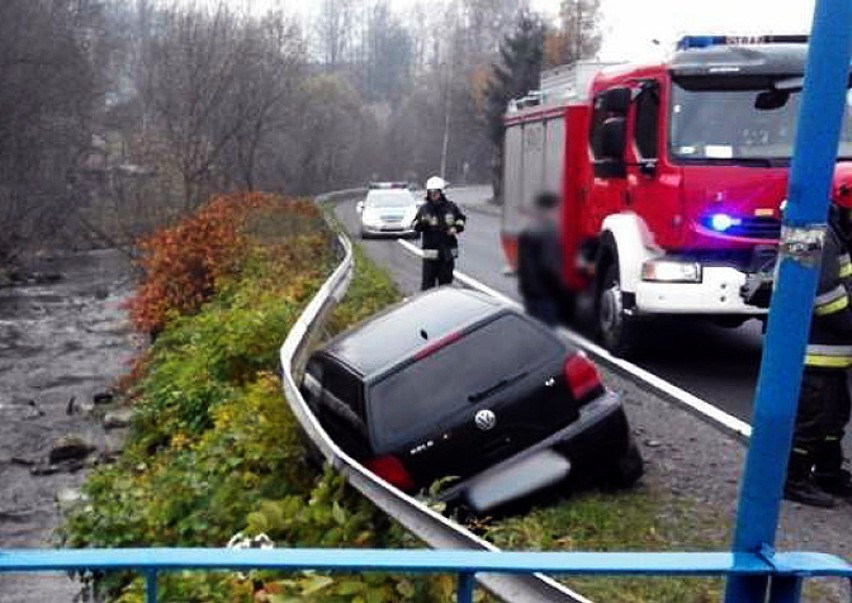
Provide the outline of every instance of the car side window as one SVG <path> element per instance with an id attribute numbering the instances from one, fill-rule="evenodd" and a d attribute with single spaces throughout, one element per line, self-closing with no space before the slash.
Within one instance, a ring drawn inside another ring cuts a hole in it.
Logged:
<path id="1" fill-rule="evenodd" d="M 365 431 L 363 406 L 362 387 L 360 381 L 350 373 L 335 363 L 329 363 L 325 368 L 323 379 L 323 407 L 348 424 L 359 431 Z"/>
<path id="2" fill-rule="evenodd" d="M 601 139 L 602 140 L 601 134 L 602 126 L 608 115 L 605 105 L 603 92 L 595 97 L 594 102 L 589 134 L 589 143 L 594 159 L 603 159 Z"/>
<path id="3" fill-rule="evenodd" d="M 658 130 L 660 107 L 660 103 L 658 85 L 654 82 L 649 82 L 644 85 L 642 90 L 636 100 L 634 135 L 637 152 L 642 159 L 656 159 L 658 151 Z"/>
<path id="4" fill-rule="evenodd" d="M 313 358 L 308 363 L 305 370 L 305 375 L 300 390 L 308 406 L 316 412 L 322 392 L 323 368 L 323 364 L 319 359 Z"/>

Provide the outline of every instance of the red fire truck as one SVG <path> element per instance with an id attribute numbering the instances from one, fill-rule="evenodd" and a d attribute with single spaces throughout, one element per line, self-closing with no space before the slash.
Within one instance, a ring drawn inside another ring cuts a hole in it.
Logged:
<path id="1" fill-rule="evenodd" d="M 781 223 L 780 206 L 785 196 L 807 48 L 806 39 L 792 36 L 743 40 L 714 36 L 686 36 L 667 62 L 643 66 L 581 62 L 542 73 L 542 89 L 511 103 L 505 118 L 503 248 L 511 265 L 516 263 L 516 241 L 533 198 L 543 191 L 561 195 L 561 223 L 565 281 L 573 304 L 576 293 L 585 292 L 592 296 L 597 330 L 603 345 L 617 353 L 626 353 L 635 341 L 637 321 L 661 315 L 705 316 L 729 327 L 765 316 Z M 852 186 L 852 119 L 845 120 L 834 187 Z"/>

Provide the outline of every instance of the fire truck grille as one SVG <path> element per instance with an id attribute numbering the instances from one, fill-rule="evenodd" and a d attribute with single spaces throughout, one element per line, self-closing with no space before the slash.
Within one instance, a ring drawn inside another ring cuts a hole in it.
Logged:
<path id="1" fill-rule="evenodd" d="M 780 238 L 781 228 L 781 221 L 775 218 L 759 218 L 742 218 L 738 224 L 733 225 L 724 233 L 733 236 L 763 239 L 776 239 Z"/>

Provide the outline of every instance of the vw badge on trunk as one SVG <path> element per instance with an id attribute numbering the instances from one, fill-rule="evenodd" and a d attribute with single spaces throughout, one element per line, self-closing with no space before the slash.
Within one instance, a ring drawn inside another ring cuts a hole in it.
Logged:
<path id="1" fill-rule="evenodd" d="M 474 419 L 476 425 L 480 430 L 485 431 L 491 430 L 496 424 L 496 416 L 494 412 L 488 409 L 484 409 L 477 412 Z"/>

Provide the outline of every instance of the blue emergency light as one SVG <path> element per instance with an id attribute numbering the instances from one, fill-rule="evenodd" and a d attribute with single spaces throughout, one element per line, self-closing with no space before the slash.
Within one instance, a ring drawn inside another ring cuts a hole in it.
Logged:
<path id="1" fill-rule="evenodd" d="M 743 222 L 742 218 L 723 212 L 706 215 L 701 219 L 701 224 L 715 232 L 724 233 L 738 226 L 742 226 Z"/>
<path id="2" fill-rule="evenodd" d="M 783 43 L 798 44 L 806 44 L 808 41 L 808 35 L 771 35 L 749 36 L 705 35 L 689 35 L 681 38 L 677 44 L 677 50 L 683 50 L 703 48 L 724 45 L 765 44 L 779 44 Z"/>
<path id="3" fill-rule="evenodd" d="M 711 216 L 710 220 L 710 224 L 713 230 L 720 232 L 724 232 L 730 229 L 730 228 L 741 224 L 742 220 L 723 213 L 718 213 Z"/>

